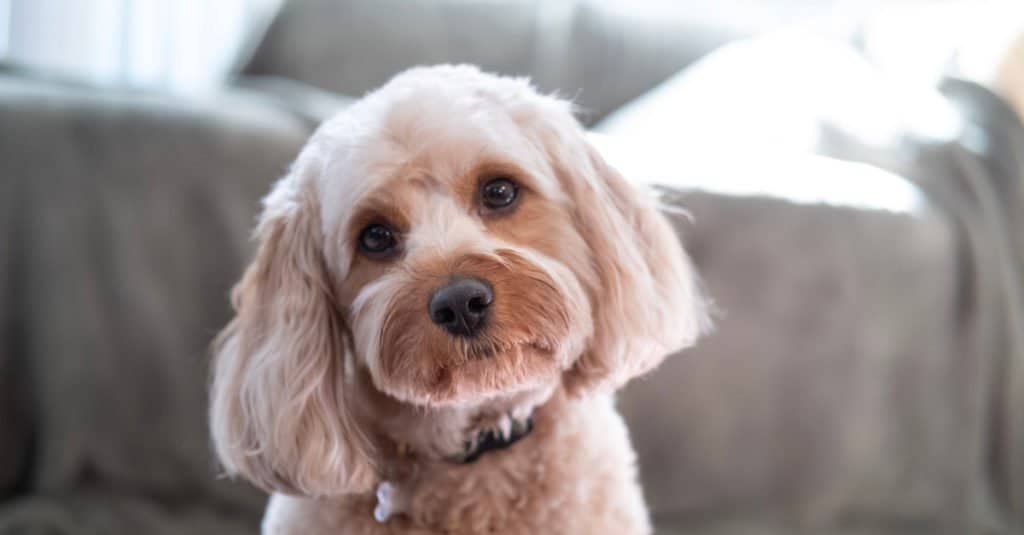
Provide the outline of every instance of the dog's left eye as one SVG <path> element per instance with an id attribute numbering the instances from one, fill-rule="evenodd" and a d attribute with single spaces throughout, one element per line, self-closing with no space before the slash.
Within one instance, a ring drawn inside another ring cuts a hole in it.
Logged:
<path id="1" fill-rule="evenodd" d="M 366 227 L 360 232 L 359 239 L 359 245 L 361 250 L 371 256 L 376 257 L 381 257 L 387 255 L 394 250 L 397 241 L 391 228 L 383 224 L 375 223 Z"/>
<path id="2" fill-rule="evenodd" d="M 514 203 L 518 195 L 518 185 L 510 179 L 506 177 L 499 177 L 484 183 L 481 189 L 481 199 L 484 206 L 490 209 L 495 210 L 509 207 Z"/>

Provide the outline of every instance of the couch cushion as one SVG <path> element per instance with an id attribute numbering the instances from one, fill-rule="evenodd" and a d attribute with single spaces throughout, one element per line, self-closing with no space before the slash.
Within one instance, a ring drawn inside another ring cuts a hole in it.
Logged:
<path id="1" fill-rule="evenodd" d="M 726 525 L 741 533 L 763 525 L 762 533 L 1015 533 L 1024 523 L 1022 504 L 1024 435 L 1017 413 L 1024 395 L 1024 319 L 1021 286 L 1024 269 L 1019 213 L 1024 170 L 1011 153 L 1022 150 L 1020 124 L 1000 125 L 971 118 L 937 91 L 898 85 L 844 46 L 786 36 L 729 45 L 601 123 L 613 162 L 629 176 L 686 188 L 690 193 L 675 199 L 693 215 L 676 220 L 721 312 L 717 333 L 624 391 L 621 404 L 633 431 L 649 501 L 660 518 L 683 531 L 718 533 Z M 814 156 L 816 150 L 882 166 L 906 178 L 873 167 Z M 614 148 L 632 146 L 616 161 Z"/>
<path id="2" fill-rule="evenodd" d="M 19 334 L 23 332 L 21 315 L 17 305 L 25 301 L 16 281 L 21 278 L 22 263 L 15 253 L 19 248 L 19 231 L 17 223 L 21 212 L 19 205 L 22 198 L 20 184 L 6 177 L 0 178 L 0 303 L 4 304 L 0 309 L 0 423 L 0 433 L 3 437 L 0 441 L 0 501 L 14 492 L 23 482 L 27 463 L 30 437 L 28 427 L 29 420 L 27 395 L 22 382 L 24 362 L 13 357 L 20 352 L 24 340 Z"/>
<path id="3" fill-rule="evenodd" d="M 134 494 L 124 494 L 92 490 L 51 496 L 31 496 L 0 504 L 0 533 L 7 535 L 101 535 L 124 534 L 169 535 L 189 534 L 236 535 L 257 533 L 255 511 L 218 509 L 196 501 L 181 501 L 159 500 Z"/>
<path id="4" fill-rule="evenodd" d="M 250 526 L 259 515 L 263 497 L 249 488 L 217 479 L 206 429 L 207 345 L 229 318 L 227 294 L 248 256 L 247 238 L 260 197 L 293 158 L 310 130 L 292 116 L 242 97 L 221 95 L 208 101 L 185 102 L 157 96 L 105 93 L 14 78 L 0 78 L 0 175 L 15 211 L 5 212 L 3 232 L 18 234 L 3 259 L 19 265 L 5 282 L 17 290 L 5 307 L 17 311 L 17 331 L 5 340 L 4 361 L 13 361 L 22 372 L 12 378 L 22 389 L 22 410 L 32 416 L 27 443 L 32 446 L 20 491 L 57 499 L 80 490 L 96 489 L 179 505 L 202 504 L 249 511 Z"/>
<path id="5" fill-rule="evenodd" d="M 966 515 L 962 484 L 973 468 L 977 437 L 966 431 L 981 424 L 968 391 L 956 387 L 979 366 L 978 360 L 962 359 L 957 333 L 956 243 L 950 222 L 931 210 L 908 213 L 821 204 L 802 204 L 778 198 L 692 192 L 674 199 L 690 213 L 674 217 L 718 310 L 716 331 L 691 350 L 670 359 L 653 373 L 629 386 L 620 400 L 634 437 L 649 503 L 655 512 L 673 517 L 679 525 L 705 526 L 760 525 L 763 533 L 840 532 L 863 524 L 909 526 L 953 529 Z M 764 168 L 764 178 L 786 173 L 785 169 Z M 879 530 L 875 533 L 904 533 L 903 529 Z"/>

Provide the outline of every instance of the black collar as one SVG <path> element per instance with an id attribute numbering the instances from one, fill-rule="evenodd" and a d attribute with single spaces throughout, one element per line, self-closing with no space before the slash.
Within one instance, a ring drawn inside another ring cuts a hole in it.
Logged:
<path id="1" fill-rule="evenodd" d="M 451 460 L 466 464 L 475 462 L 484 454 L 490 451 L 505 449 L 528 435 L 533 430 L 533 421 L 532 416 L 519 425 L 514 425 L 507 437 L 497 430 L 489 429 L 480 432 L 475 441 L 466 443 L 464 452 Z"/>

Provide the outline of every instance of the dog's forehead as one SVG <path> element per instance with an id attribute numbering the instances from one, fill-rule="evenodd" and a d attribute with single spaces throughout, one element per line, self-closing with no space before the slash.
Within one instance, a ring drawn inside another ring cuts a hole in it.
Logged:
<path id="1" fill-rule="evenodd" d="M 416 171 L 443 183 L 458 179 L 487 159 L 521 162 L 528 165 L 538 163 L 535 145 L 528 127 L 515 119 L 500 102 L 457 93 L 453 94 L 423 90 L 406 94 L 392 103 L 386 110 L 370 146 L 381 149 L 368 151 L 367 157 L 369 165 L 393 172 L 381 174 L 394 178 L 402 168 Z"/>
<path id="2" fill-rule="evenodd" d="M 562 194 L 541 146 L 529 130 L 507 113 L 498 103 L 423 92 L 412 92 L 377 107 L 354 110 L 357 115 L 372 115 L 353 122 L 359 125 L 359 132 L 347 132 L 334 147 L 328 147 L 322 189 L 325 194 L 323 209 L 325 228 L 344 228 L 359 206 L 369 200 L 429 199 L 426 193 L 452 196 L 468 185 L 478 170 L 512 168 L 527 175 L 531 185 L 550 198 L 559 198 Z M 411 207 L 422 208 L 424 202 L 407 202 L 395 208 L 408 210 L 409 218 L 417 218 Z"/>

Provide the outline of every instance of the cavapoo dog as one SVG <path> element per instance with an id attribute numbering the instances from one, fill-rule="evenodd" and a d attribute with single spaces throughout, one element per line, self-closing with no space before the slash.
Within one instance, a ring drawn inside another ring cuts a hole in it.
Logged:
<path id="1" fill-rule="evenodd" d="M 216 341 L 210 424 L 216 451 L 225 468 L 273 494 L 263 521 L 263 533 L 314 534 L 468 533 L 559 534 L 638 534 L 651 532 L 627 430 L 613 403 L 613 391 L 696 339 L 707 321 L 692 266 L 653 200 L 635 190 L 589 145 L 569 103 L 535 91 L 526 80 L 492 76 L 467 65 L 410 69 L 324 123 L 266 199 L 257 230 L 259 251 L 232 295 L 237 315 Z"/>

